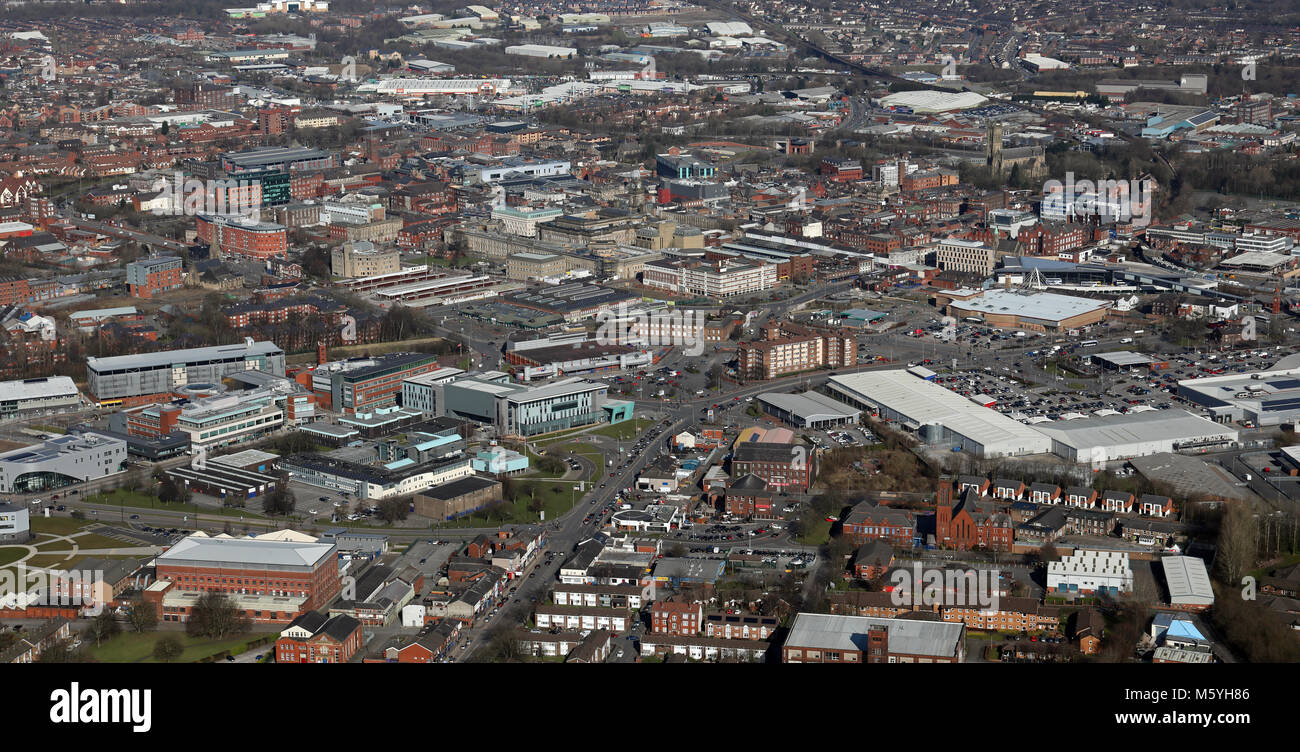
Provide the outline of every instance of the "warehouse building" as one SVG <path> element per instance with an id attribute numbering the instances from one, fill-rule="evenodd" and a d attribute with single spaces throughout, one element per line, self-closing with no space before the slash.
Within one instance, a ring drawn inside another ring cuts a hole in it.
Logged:
<path id="1" fill-rule="evenodd" d="M 1227 447 L 1236 443 L 1240 434 L 1237 430 L 1180 409 L 1165 409 L 1036 424 L 1035 428 L 1051 440 L 1053 453 L 1076 463 L 1101 463 L 1168 452 Z"/>
<path id="2" fill-rule="evenodd" d="M 257 370 L 283 377 L 285 373 L 285 352 L 272 342 L 246 338 L 242 344 L 227 345 L 100 358 L 87 357 L 87 392 L 90 400 L 104 406 L 131 406 L 167 400 L 176 389 L 194 384 L 219 384 L 225 376 L 242 371 Z"/>
<path id="3" fill-rule="evenodd" d="M 819 428 L 857 422 L 862 411 L 823 395 L 812 391 L 802 394 L 768 393 L 758 395 L 757 399 L 765 412 L 785 422 L 797 427 L 810 428 Z"/>
<path id="4" fill-rule="evenodd" d="M 1204 560 L 1197 557 L 1176 555 L 1162 557 L 1161 562 L 1170 598 L 1170 603 L 1173 607 L 1189 610 L 1205 610 L 1214 604 L 1214 595 Z"/>
<path id="5" fill-rule="evenodd" d="M 1292 423 L 1300 419 L 1300 367 L 1250 373 L 1239 373 L 1178 381 L 1178 396 L 1209 409 L 1214 420 L 1223 422 L 1248 420 L 1261 427 Z"/>
<path id="6" fill-rule="evenodd" d="M 830 395 L 848 404 L 878 414 L 882 419 L 898 423 L 930 444 L 947 444 L 982 457 L 1016 456 L 1051 452 L 1051 440 L 1043 434 L 994 410 L 975 404 L 965 397 L 901 369 L 832 376 L 825 386 Z"/>
<path id="7" fill-rule="evenodd" d="M 1104 320 L 1112 304 L 1108 301 L 1026 290 L 1006 290 L 992 289 L 979 296 L 964 300 L 953 300 L 948 306 L 948 313 L 959 318 L 978 317 L 988 326 L 1047 332 L 1063 332 L 1092 325 Z"/>

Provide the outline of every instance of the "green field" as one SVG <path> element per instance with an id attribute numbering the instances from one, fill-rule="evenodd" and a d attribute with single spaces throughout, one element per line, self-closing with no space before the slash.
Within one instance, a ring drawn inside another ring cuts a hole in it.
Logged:
<path id="1" fill-rule="evenodd" d="M 90 653 L 97 661 L 109 663 L 157 663 L 152 654 L 155 642 L 165 635 L 174 635 L 180 639 L 185 649 L 175 663 L 192 662 L 227 651 L 234 655 L 245 652 L 249 643 L 270 633 L 252 633 L 236 638 L 217 641 L 196 637 L 177 631 L 141 633 L 124 632 L 96 648 L 90 640 Z M 267 644 L 266 651 L 272 651 L 274 646 Z"/>
<path id="2" fill-rule="evenodd" d="M 603 453 L 595 446 L 582 442 L 577 441 L 548 447 L 547 456 L 562 457 L 570 454 L 579 456 L 587 459 L 595 465 L 595 470 L 583 479 L 590 481 L 600 476 L 606 460 Z"/>
<path id="3" fill-rule="evenodd" d="M 634 418 L 634 419 L 614 424 L 607 424 L 589 432 L 591 434 L 596 434 L 624 441 L 634 441 L 650 427 L 656 424 L 655 420 L 644 418 Z"/>
<path id="4" fill-rule="evenodd" d="M 645 418 L 635 418 L 620 423 L 612 424 L 601 424 L 594 428 L 586 427 L 555 432 L 531 442 L 533 445 L 544 446 L 567 440 L 579 435 L 599 435 L 626 441 L 634 440 L 657 421 Z"/>
<path id="5" fill-rule="evenodd" d="M 189 503 L 165 503 L 150 495 L 137 491 L 130 491 L 123 489 L 116 489 L 110 493 L 95 494 L 84 499 L 89 503 L 117 506 L 127 509 L 153 509 L 195 514 L 266 519 L 265 515 L 255 510 L 260 508 L 258 499 L 251 500 L 252 506 L 248 508 L 230 507 L 207 507 Z M 111 522 L 111 512 L 100 510 L 98 514 L 104 522 Z"/>
<path id="6" fill-rule="evenodd" d="M 15 562 L 27 554 L 27 549 L 16 547 L 0 547 L 0 566 L 11 564 Z"/>
<path id="7" fill-rule="evenodd" d="M 817 545 L 829 541 L 830 531 L 833 524 L 823 518 L 814 522 L 804 534 L 797 537 L 797 542 L 807 545 Z"/>
<path id="8" fill-rule="evenodd" d="M 54 517 L 32 516 L 30 526 L 33 533 L 46 533 L 54 535 L 71 535 L 97 523 L 91 520 L 80 520 L 69 517 Z M 37 541 L 32 545 L 38 545 Z"/>

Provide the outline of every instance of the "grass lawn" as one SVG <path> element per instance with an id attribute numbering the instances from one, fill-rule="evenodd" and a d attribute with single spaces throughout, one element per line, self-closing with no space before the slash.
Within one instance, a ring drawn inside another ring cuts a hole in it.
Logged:
<path id="1" fill-rule="evenodd" d="M 657 421 L 645 418 L 635 418 L 635 419 L 613 424 L 607 424 L 588 432 L 624 441 L 633 441 L 651 426 L 655 425 Z"/>
<path id="2" fill-rule="evenodd" d="M 12 547 L 0 547 L 0 566 L 13 563 L 27 554 L 26 548 Z"/>
<path id="3" fill-rule="evenodd" d="M 544 446 L 569 439 L 579 435 L 599 435 L 622 440 L 634 440 L 649 427 L 654 425 L 657 421 L 645 418 L 636 418 L 614 424 L 601 424 L 594 428 L 584 427 L 556 432 L 529 443 L 538 446 Z"/>
<path id="4" fill-rule="evenodd" d="M 480 527 L 510 523 L 535 523 L 539 521 L 538 512 L 528 508 L 535 498 L 540 500 L 546 521 L 556 520 L 581 502 L 582 491 L 572 490 L 578 482 L 561 480 L 555 478 L 520 476 L 513 479 L 518 483 L 519 493 L 515 501 L 508 501 L 491 510 L 482 510 L 451 521 L 434 521 L 433 528 L 446 528 Z"/>
<path id="5" fill-rule="evenodd" d="M 803 535 L 797 537 L 798 542 L 807 545 L 818 545 L 829 540 L 830 531 L 833 523 L 823 518 L 816 521 Z"/>
<path id="6" fill-rule="evenodd" d="M 91 520 L 80 520 L 69 517 L 63 517 L 53 516 L 48 518 L 41 516 L 33 516 L 30 521 L 31 530 L 35 533 L 46 533 L 54 535 L 67 535 L 78 532 L 95 523 Z M 39 545 L 39 542 L 33 544 Z"/>
<path id="7" fill-rule="evenodd" d="M 194 662 L 227 650 L 233 655 L 244 652 L 247 645 L 265 634 L 251 633 L 235 638 L 217 641 L 196 637 L 177 631 L 143 633 L 125 632 L 98 647 L 90 646 L 91 655 L 100 662 L 115 663 L 158 662 L 152 656 L 153 647 L 157 640 L 166 635 L 174 635 L 181 640 L 184 650 L 180 657 L 173 662 Z M 273 650 L 272 646 L 267 645 L 267 650 Z"/>
<path id="8" fill-rule="evenodd" d="M 116 489 L 112 493 L 97 494 L 84 498 L 89 503 L 132 508 L 153 509 L 195 514 L 266 519 L 265 515 L 253 511 L 260 502 L 256 499 L 249 500 L 252 507 L 247 508 L 231 507 L 209 507 L 188 503 L 165 503 L 150 495 L 141 492 Z M 90 522 L 101 521 L 109 524 L 114 521 L 108 516 L 112 513 L 102 511 L 98 513 L 104 516 L 99 520 L 91 520 Z"/>
<path id="9" fill-rule="evenodd" d="M 580 442 L 572 442 L 547 448 L 547 456 L 560 457 L 571 454 L 586 458 L 594 464 L 596 469 L 584 479 L 590 481 L 600 476 L 602 469 L 605 465 L 605 458 L 602 452 L 594 446 Z"/>

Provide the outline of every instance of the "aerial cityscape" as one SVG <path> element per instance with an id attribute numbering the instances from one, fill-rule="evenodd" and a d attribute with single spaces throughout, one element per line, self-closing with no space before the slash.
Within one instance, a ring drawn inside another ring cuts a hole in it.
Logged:
<path id="1" fill-rule="evenodd" d="M 444 1 L 274 0 L 237 8 L 211 2 L 9 0 L 0 9 L 0 663 L 763 663 L 1250 664 L 1300 661 L 1300 9 L 1252 0 L 1136 2 L 737 0 L 585 0 L 464 6 Z M 74 688 L 51 712 L 88 723 Z"/>

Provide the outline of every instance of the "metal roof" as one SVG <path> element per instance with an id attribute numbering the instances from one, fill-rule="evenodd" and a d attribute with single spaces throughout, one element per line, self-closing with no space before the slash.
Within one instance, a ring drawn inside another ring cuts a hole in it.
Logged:
<path id="1" fill-rule="evenodd" d="M 891 653 L 952 657 L 956 655 L 965 628 L 961 623 L 922 621 L 917 620 L 804 613 L 799 612 L 785 644 L 790 647 L 867 652 L 867 632 L 873 627 L 883 627 L 888 630 L 889 648 Z"/>
<path id="2" fill-rule="evenodd" d="M 323 558 L 334 556 L 335 546 L 329 543 L 308 543 L 235 538 L 225 539 L 189 536 L 179 542 L 158 557 L 159 564 L 201 564 L 215 562 L 225 565 L 300 567 L 314 568 Z"/>
<path id="3" fill-rule="evenodd" d="M 1214 595 L 1204 561 L 1198 557 L 1175 555 L 1162 557 L 1161 561 L 1172 604 L 1177 605 L 1187 604 L 1208 605 L 1214 603 Z"/>

